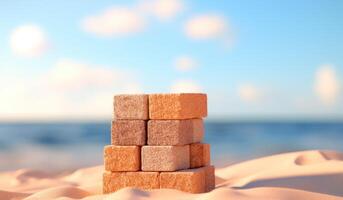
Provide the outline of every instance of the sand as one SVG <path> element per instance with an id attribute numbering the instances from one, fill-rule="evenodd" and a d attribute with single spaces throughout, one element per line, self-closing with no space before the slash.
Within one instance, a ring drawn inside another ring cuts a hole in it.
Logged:
<path id="1" fill-rule="evenodd" d="M 148 191 L 140 190 L 133 188 L 124 188 L 114 193 L 105 195 L 101 194 L 102 190 L 102 178 L 103 166 L 81 169 L 73 172 L 53 173 L 45 173 L 40 171 L 28 170 L 21 170 L 6 172 L 0 172 L 0 200 L 38 200 L 42 199 L 47 200 L 72 200 L 76 199 L 91 200 L 103 200 L 116 199 L 121 200 L 130 199 L 162 199 L 166 200 L 170 199 L 187 200 L 229 199 L 242 200 L 267 200 L 271 199 L 284 200 L 295 199 L 308 200 L 343 199 L 343 153 L 331 151 L 321 151 L 315 150 L 309 151 L 281 154 L 257 159 L 240 163 L 216 170 L 216 188 L 212 191 L 208 193 L 198 194 L 191 194 L 174 190 L 164 189 Z"/>

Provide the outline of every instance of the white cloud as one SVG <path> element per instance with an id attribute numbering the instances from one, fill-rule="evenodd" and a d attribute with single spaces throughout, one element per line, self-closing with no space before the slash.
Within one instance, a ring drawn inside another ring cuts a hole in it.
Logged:
<path id="1" fill-rule="evenodd" d="M 112 100 L 114 94 L 123 93 L 137 93 L 141 92 L 140 85 L 134 72 L 115 68 L 110 68 L 102 66 L 97 66 L 67 59 L 60 61 L 50 69 L 39 75 L 27 77 L 12 77 L 0 80 L 0 98 L 2 102 L 0 105 L 0 119 L 45 119 L 93 119 L 110 117 L 112 113 Z"/>
<path id="2" fill-rule="evenodd" d="M 228 34 L 228 24 L 226 20 L 221 16 L 213 14 L 208 14 L 206 15 L 202 15 L 196 16 L 188 20 L 185 25 L 185 32 L 187 36 L 193 39 L 210 39 L 217 38 L 226 37 L 226 34 Z"/>
<path id="3" fill-rule="evenodd" d="M 147 14 L 151 14 L 159 19 L 159 20 L 164 21 L 169 20 L 173 18 L 178 14 L 184 10 L 184 2 L 181 0 L 145 0 L 141 5 L 143 9 Z"/>
<path id="4" fill-rule="evenodd" d="M 125 35 L 139 32 L 143 31 L 146 26 L 146 21 L 144 16 L 137 10 L 133 8 L 121 7 L 113 7 L 108 9 L 97 15 L 87 17 L 83 20 L 82 25 L 85 31 L 101 36 L 109 37 L 110 36 L 121 36 Z"/>
<path id="5" fill-rule="evenodd" d="M 133 4 L 131 7 L 127 6 L 115 6 L 104 10 L 96 15 L 89 16 L 84 19 L 81 24 L 82 28 L 86 31 L 99 36 L 106 37 L 110 37 L 123 36 L 136 33 L 142 32 L 146 28 L 149 21 L 149 16 L 155 17 L 161 21 L 166 21 L 170 20 L 175 17 L 184 10 L 185 6 L 183 0 L 142 0 L 137 3 Z"/>
<path id="6" fill-rule="evenodd" d="M 175 68 L 180 71 L 183 71 L 184 72 L 193 70 L 197 65 L 196 61 L 192 58 L 188 56 L 182 56 L 178 57 L 175 61 Z"/>
<path id="7" fill-rule="evenodd" d="M 200 86 L 195 82 L 192 80 L 178 80 L 174 82 L 171 87 L 171 92 L 175 93 L 186 92 L 201 92 L 202 90 Z"/>
<path id="8" fill-rule="evenodd" d="M 73 93 L 76 92 L 82 92 L 89 93 L 93 92 L 97 94 L 99 93 L 103 94 L 108 92 L 112 95 L 114 92 L 119 93 L 133 93 L 138 92 L 141 90 L 139 85 L 136 80 L 136 76 L 133 72 L 111 67 L 99 66 L 85 63 L 68 59 L 62 59 L 56 63 L 56 64 L 45 77 L 45 81 L 48 83 L 50 87 L 60 91 Z"/>
<path id="9" fill-rule="evenodd" d="M 114 85 L 118 85 L 118 82 L 124 82 L 124 78 L 128 76 L 124 71 L 105 68 L 101 66 L 93 66 L 89 64 L 71 60 L 69 59 L 65 59 L 57 62 L 55 66 L 49 73 L 47 77 L 52 86 L 54 86 L 63 90 L 79 90 L 85 88 L 89 89 L 93 89 L 99 87 L 110 87 Z"/>
<path id="10" fill-rule="evenodd" d="M 30 24 L 26 25 L 23 25 L 16 28 L 12 33 L 10 37 L 10 46 L 13 52 L 18 55 L 20 56 L 29 57 L 36 57 L 41 55 L 45 52 L 46 52 L 49 47 L 49 43 L 46 35 L 42 28 L 36 25 Z"/>
<path id="11" fill-rule="evenodd" d="M 238 87 L 238 95 L 240 98 L 242 100 L 246 102 L 250 103 L 258 101 L 261 97 L 262 95 L 262 91 L 254 85 L 250 84 L 246 83 L 248 84 L 243 84 Z"/>
<path id="12" fill-rule="evenodd" d="M 334 104 L 336 102 L 339 95 L 339 89 L 340 89 L 339 85 L 339 81 L 333 66 L 329 65 L 323 65 L 318 69 L 316 73 L 315 86 L 315 91 L 320 100 L 324 103 L 330 105 L 330 104 Z"/>

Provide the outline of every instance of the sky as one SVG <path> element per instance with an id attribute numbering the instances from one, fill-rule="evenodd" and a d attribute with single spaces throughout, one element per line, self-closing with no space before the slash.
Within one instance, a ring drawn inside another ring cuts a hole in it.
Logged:
<path id="1" fill-rule="evenodd" d="M 343 120 L 343 11 L 343 2 L 339 0 L 300 0 L 278 1 L 273 0 L 211 1 L 158 0 L 114 1 L 101 0 L 47 1 L 40 0 L 14 1 L 0 1 L 0 120 L 39 120 L 98 120 L 109 119 L 112 114 L 113 94 L 135 93 L 203 92 L 208 94 L 209 119 L 233 120 L 250 119 L 295 119 Z"/>

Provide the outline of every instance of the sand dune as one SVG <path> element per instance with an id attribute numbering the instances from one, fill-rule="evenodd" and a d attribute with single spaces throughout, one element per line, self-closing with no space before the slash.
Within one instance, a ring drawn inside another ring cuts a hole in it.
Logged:
<path id="1" fill-rule="evenodd" d="M 0 190 L 0 198 L 3 199 L 13 199 L 13 200 L 17 199 L 21 199 L 30 195 L 28 194 L 15 192 L 5 191 Z"/>
<path id="2" fill-rule="evenodd" d="M 68 186 L 59 186 L 61 187 L 56 187 L 47 189 L 33 194 L 26 198 L 24 199 L 27 200 L 47 199 L 56 199 L 62 197 L 66 197 L 74 199 L 80 199 L 90 195 L 88 192 L 83 190 L 76 187 Z"/>
<path id="3" fill-rule="evenodd" d="M 101 195 L 102 166 L 82 169 L 72 172 L 67 172 L 56 174 L 50 174 L 39 171 L 27 170 L 21 170 L 10 172 L 4 172 L 0 173 L 0 199 L 27 200 L 49 199 L 62 200 L 73 200 L 77 199 L 90 200 L 121 199 L 119 200 L 132 199 L 187 199 L 199 200 L 212 199 L 258 200 L 273 199 L 283 200 L 296 199 L 309 199 L 314 200 L 333 199 L 339 199 L 343 200 L 343 153 L 328 151 L 304 151 L 271 156 L 248 161 L 216 170 L 216 189 L 208 193 L 200 194 L 190 194 L 174 190 L 166 189 L 147 191 L 131 188 L 125 188 L 114 193 L 106 195 Z"/>

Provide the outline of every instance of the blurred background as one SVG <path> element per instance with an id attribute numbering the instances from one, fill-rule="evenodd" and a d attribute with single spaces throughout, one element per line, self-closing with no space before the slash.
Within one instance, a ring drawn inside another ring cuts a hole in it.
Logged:
<path id="1" fill-rule="evenodd" d="M 0 1 L 0 170 L 10 170 L 26 168 L 62 170 L 101 164 L 103 146 L 110 143 L 110 123 L 113 111 L 112 100 L 114 94 L 129 93 L 204 92 L 208 94 L 209 115 L 206 121 L 206 134 L 205 141 L 211 144 L 213 163 L 218 167 L 262 156 L 285 152 L 312 149 L 327 149 L 343 151 L 343 0 L 303 0 L 299 1 L 249 0 L 236 1 L 154 0 L 118 1 L 98 0 L 51 1 L 41 0 L 13 1 Z"/>

